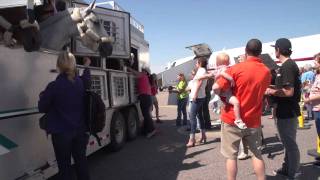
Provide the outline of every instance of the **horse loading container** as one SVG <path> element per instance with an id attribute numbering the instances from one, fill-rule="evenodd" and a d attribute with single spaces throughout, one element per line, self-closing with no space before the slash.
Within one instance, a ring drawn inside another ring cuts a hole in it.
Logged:
<path id="1" fill-rule="evenodd" d="M 31 52 L 26 52 L 19 41 L 13 48 L 4 45 L 2 37 L 3 33 L 0 27 L 0 79 L 1 81 L 0 92 L 2 96 L 0 103 L 0 180 L 23 179 L 46 179 L 57 173 L 58 169 L 50 137 L 44 131 L 39 128 L 39 118 L 43 115 L 38 112 L 37 104 L 40 92 L 43 91 L 48 83 L 56 78 L 57 74 L 56 67 L 56 62 L 59 51 L 40 48 L 40 50 Z M 126 12 L 100 7 L 95 7 L 94 11 L 103 25 L 103 33 L 108 36 L 112 36 L 115 40 L 112 54 L 106 58 L 100 56 L 98 52 L 90 50 L 80 42 L 78 37 L 70 37 L 70 41 L 69 48 L 75 55 L 77 59 L 77 65 L 80 75 L 84 68 L 81 63 L 82 57 L 90 57 L 92 61 L 90 68 L 92 76 L 92 89 L 100 94 L 106 106 L 106 128 L 98 135 L 101 140 L 102 146 L 99 146 L 95 138 L 90 138 L 87 150 L 87 156 L 107 145 L 113 150 L 118 150 L 123 147 L 127 139 L 132 140 L 137 136 L 139 128 L 141 124 L 142 118 L 137 97 L 136 84 L 136 77 L 130 73 L 126 72 L 123 63 L 130 64 L 132 47 L 136 49 L 136 57 L 134 65 L 138 71 L 142 64 L 148 64 L 149 59 L 149 46 L 148 42 L 144 40 L 143 31 L 130 23 L 130 14 Z M 0 1 L 0 16 L 3 9 L 8 10 L 9 8 L 22 7 L 26 6 L 26 1 L 20 0 L 16 1 Z M 86 4 L 78 3 L 72 3 L 68 1 L 67 5 L 71 8 L 76 7 L 86 7 Z M 36 6 L 41 6 L 43 1 L 36 1 Z M 134 41 L 131 37 L 135 37 Z"/>

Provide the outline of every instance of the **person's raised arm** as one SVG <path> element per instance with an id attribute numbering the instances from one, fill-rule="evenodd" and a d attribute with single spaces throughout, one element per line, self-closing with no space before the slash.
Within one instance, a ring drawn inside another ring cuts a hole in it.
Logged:
<path id="1" fill-rule="evenodd" d="M 221 76 L 228 80 L 230 83 L 232 87 L 236 84 L 235 83 L 233 79 L 229 74 L 224 71 L 223 70 L 220 74 L 220 76 Z"/>
<path id="2" fill-rule="evenodd" d="M 201 75 L 196 78 L 198 80 L 205 80 L 210 78 L 214 78 L 214 72 L 210 72 L 212 73 L 208 72 L 204 73 L 206 74 Z"/>
<path id="3" fill-rule="evenodd" d="M 132 68 L 127 66 L 127 70 L 137 76 L 141 73 L 140 72 Z"/>
<path id="4" fill-rule="evenodd" d="M 82 75 L 79 77 L 82 79 L 84 86 L 85 89 L 88 90 L 91 88 L 91 73 L 89 67 L 91 63 L 91 60 L 87 57 L 86 57 L 82 60 L 84 60 L 84 64 L 85 68 Z"/>
<path id="5" fill-rule="evenodd" d="M 231 87 L 231 81 L 227 80 L 229 79 L 225 77 L 221 74 L 223 73 L 220 73 L 219 78 L 218 76 L 213 86 L 212 90 L 214 91 L 218 94 L 220 94 L 216 92 L 225 91 Z M 232 80 L 234 79 L 233 76 L 235 76 L 233 71 L 233 67 L 231 67 L 229 68 L 224 72 L 227 74 L 228 77 L 229 75 Z"/>

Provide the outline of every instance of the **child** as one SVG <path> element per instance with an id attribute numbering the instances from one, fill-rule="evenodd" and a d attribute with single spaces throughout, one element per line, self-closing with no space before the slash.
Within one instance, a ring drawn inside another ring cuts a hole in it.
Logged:
<path id="1" fill-rule="evenodd" d="M 221 97 L 228 103 L 232 104 L 234 108 L 235 118 L 234 124 L 239 128 L 241 129 L 245 129 L 247 128 L 246 124 L 242 121 L 240 114 L 240 105 L 238 100 L 232 93 L 231 89 L 224 91 L 223 92 L 219 90 L 219 85 L 215 82 L 212 87 L 213 92 Z M 229 81 L 232 88 L 234 85 L 234 81 L 232 77 L 228 74 L 225 72 L 229 66 L 230 64 L 229 57 L 226 53 L 222 53 L 216 56 L 216 63 L 217 67 L 213 72 L 209 74 L 210 77 L 214 76 L 215 80 L 216 79 L 220 77 L 223 77 Z"/>

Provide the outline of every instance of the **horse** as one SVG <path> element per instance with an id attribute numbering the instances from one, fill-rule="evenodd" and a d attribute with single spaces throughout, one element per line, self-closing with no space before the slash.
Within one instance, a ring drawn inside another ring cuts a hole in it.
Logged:
<path id="1" fill-rule="evenodd" d="M 79 36 L 82 43 L 85 46 L 89 49 L 95 52 L 98 51 L 102 57 L 106 57 L 111 55 L 113 48 L 114 38 L 110 36 L 105 36 L 107 34 L 102 23 L 98 17 L 95 12 L 95 0 L 87 7 L 75 8 L 70 8 L 59 11 L 54 13 L 50 16 L 40 22 L 39 23 L 39 32 L 41 41 L 39 46 L 42 48 L 49 49 L 57 51 L 61 51 L 64 47 L 69 45 L 71 39 Z M 34 48 L 30 51 L 39 50 L 36 48 Z M 24 36 L 28 36 L 25 33 Z M 1 10 L 0 15 L 2 15 Z"/>

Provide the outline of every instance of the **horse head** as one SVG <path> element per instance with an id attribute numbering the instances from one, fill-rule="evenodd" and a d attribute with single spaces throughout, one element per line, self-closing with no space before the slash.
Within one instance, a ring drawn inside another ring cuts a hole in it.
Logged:
<path id="1" fill-rule="evenodd" d="M 101 21 L 95 12 L 95 0 L 87 7 L 75 8 L 71 8 L 67 10 L 58 13 L 42 22 L 40 25 L 40 28 L 43 40 L 42 47 L 57 50 L 61 50 L 66 44 L 70 43 L 69 38 L 79 36 L 82 44 L 91 50 L 95 52 L 99 52 L 101 56 L 106 57 L 112 55 L 113 45 L 114 40 L 110 35 L 106 36 L 107 34 Z"/>
<path id="2" fill-rule="evenodd" d="M 95 8 L 95 0 L 86 8 L 82 9 L 74 9 L 74 10 L 71 16 L 76 17 L 74 16 L 78 17 L 81 16 L 82 21 L 77 24 L 77 25 L 82 43 L 90 49 L 94 51 L 98 50 L 101 56 L 106 57 L 111 55 L 112 53 L 113 48 L 112 44 L 114 41 L 114 39 L 110 33 L 107 37 L 105 31 L 103 22 L 102 22 L 96 14 L 94 10 Z M 80 18 L 74 18 L 77 22 Z"/>

